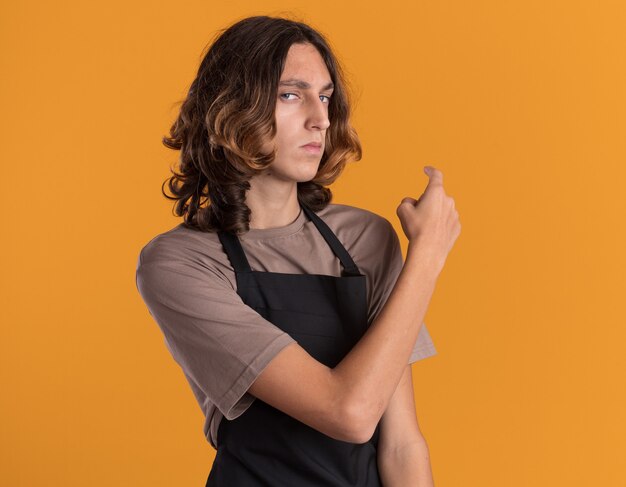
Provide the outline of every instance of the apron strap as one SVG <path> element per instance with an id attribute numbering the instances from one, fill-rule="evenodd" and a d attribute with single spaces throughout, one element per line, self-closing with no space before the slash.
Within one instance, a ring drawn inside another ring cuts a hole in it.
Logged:
<path id="1" fill-rule="evenodd" d="M 253 272 L 244 252 L 238 237 L 234 234 L 227 232 L 219 231 L 218 236 L 236 273 Z"/>
<path id="2" fill-rule="evenodd" d="M 314 212 L 302 203 L 301 206 L 310 220 L 312 220 L 315 225 L 335 254 L 340 260 L 344 268 L 344 275 L 361 275 L 358 268 L 345 248 L 336 236 L 324 221 Z"/>
<path id="3" fill-rule="evenodd" d="M 333 251 L 335 255 L 339 258 L 344 269 L 344 275 L 352 275 L 356 276 L 361 275 L 360 271 L 347 251 L 332 231 L 322 219 L 314 212 L 302 203 L 300 205 L 307 216 L 314 224 Z M 218 231 L 218 236 L 225 250 L 232 265 L 237 273 L 248 272 L 252 272 L 252 269 L 248 261 L 239 239 L 236 235 L 228 232 Z"/>

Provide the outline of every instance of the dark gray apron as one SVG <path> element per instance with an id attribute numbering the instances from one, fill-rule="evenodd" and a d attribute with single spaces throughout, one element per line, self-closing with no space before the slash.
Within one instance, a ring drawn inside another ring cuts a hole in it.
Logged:
<path id="1" fill-rule="evenodd" d="M 256 398 L 245 412 L 233 420 L 222 419 L 218 428 L 216 456 L 205 487 L 319 487 L 323 486 L 352 487 L 381 487 L 376 452 L 379 435 L 379 424 L 370 440 L 362 445 L 333 439 Z M 225 231 L 217 233 L 236 274 L 237 292 L 245 303 L 296 340 L 313 358 L 333 369 L 355 345 L 367 329 L 367 314 L 366 277 L 362 275 L 347 251 L 323 220 L 302 203 L 303 210 L 322 235 L 343 265 L 342 277 L 312 274 L 292 274 L 252 271 L 238 237 Z"/>

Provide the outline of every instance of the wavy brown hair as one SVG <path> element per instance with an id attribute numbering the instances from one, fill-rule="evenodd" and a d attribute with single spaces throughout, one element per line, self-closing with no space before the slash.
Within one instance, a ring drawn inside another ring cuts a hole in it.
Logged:
<path id="1" fill-rule="evenodd" d="M 184 225 L 204 231 L 220 230 L 236 233 L 248 232 L 251 211 L 245 203 L 250 178 L 260 173 L 272 163 L 276 153 L 263 154 L 261 149 L 265 140 L 276 135 L 275 112 L 278 87 L 289 48 L 295 43 L 310 43 L 319 50 L 335 86 L 328 107 L 330 125 L 326 133 L 325 149 L 316 176 L 309 182 L 298 182 L 298 200 L 314 211 L 322 210 L 332 200 L 332 192 L 327 186 L 337 179 L 349 160 L 361 160 L 362 152 L 358 135 L 349 122 L 350 103 L 343 72 L 327 41 L 320 33 L 304 23 L 280 17 L 254 16 L 239 21 L 217 34 L 201 62 L 197 75 L 182 103 L 179 115 L 162 141 L 166 147 L 180 151 L 179 170 L 171 169 L 172 175 L 162 184 L 162 191 L 166 198 L 174 201 L 175 216 L 184 216 Z M 163 189 L 166 183 L 173 196 L 169 196 Z"/>

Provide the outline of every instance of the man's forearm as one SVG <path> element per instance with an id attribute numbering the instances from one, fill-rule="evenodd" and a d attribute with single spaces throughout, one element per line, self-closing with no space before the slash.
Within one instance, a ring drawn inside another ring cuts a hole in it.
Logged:
<path id="1" fill-rule="evenodd" d="M 434 487 L 429 451 L 426 441 L 415 442 L 393 453 L 379 454 L 377 459 L 379 472 L 383 487 Z"/>

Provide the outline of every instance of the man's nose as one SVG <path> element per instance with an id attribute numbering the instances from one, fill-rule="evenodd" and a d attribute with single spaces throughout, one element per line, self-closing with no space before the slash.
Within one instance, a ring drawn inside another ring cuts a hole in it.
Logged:
<path id="1" fill-rule="evenodd" d="M 309 104 L 309 109 L 307 121 L 307 126 L 312 129 L 316 128 L 320 130 L 324 130 L 328 128 L 330 124 L 328 113 L 328 105 L 323 102 L 318 98 L 318 100 L 314 101 Z"/>

